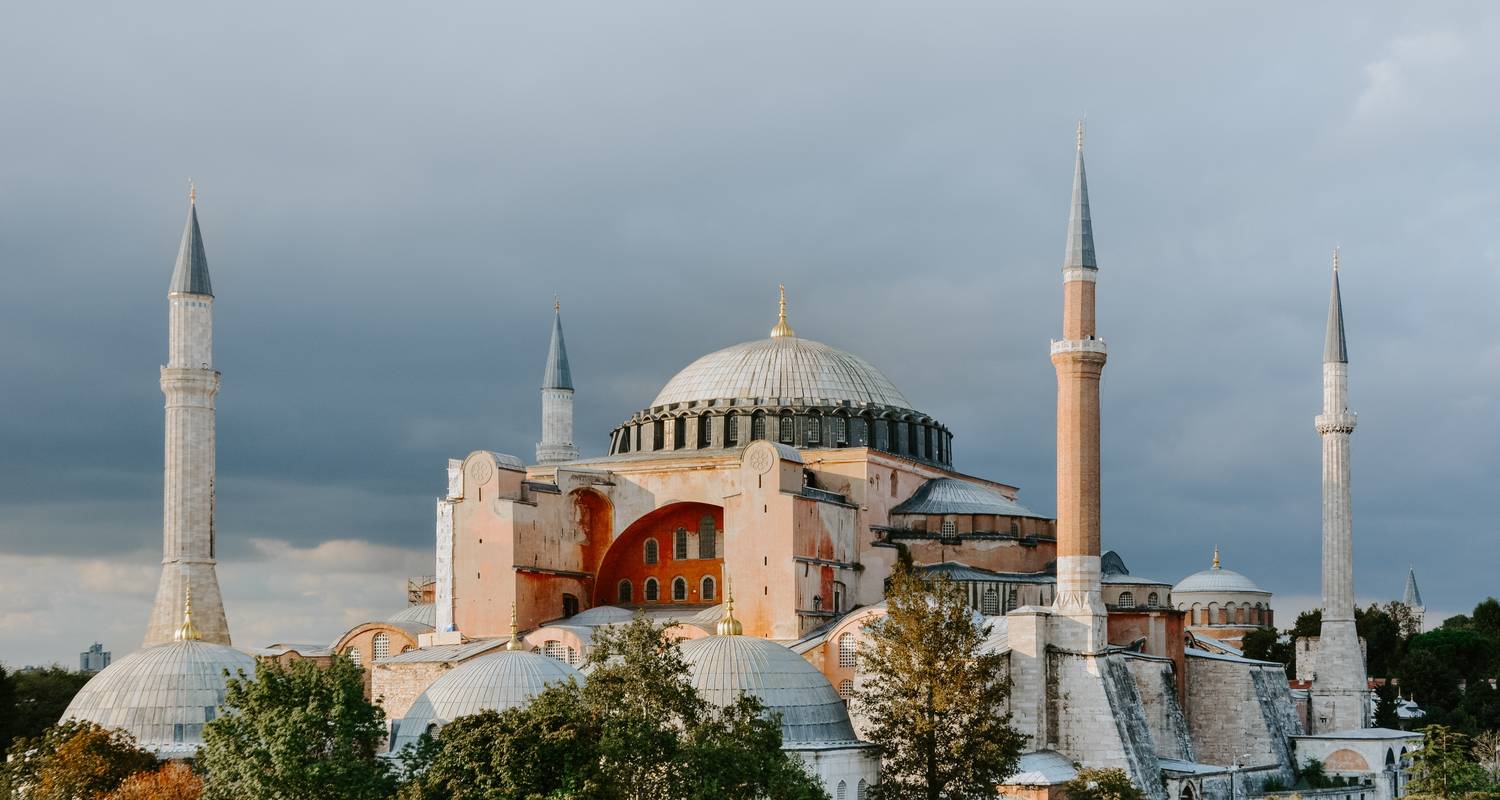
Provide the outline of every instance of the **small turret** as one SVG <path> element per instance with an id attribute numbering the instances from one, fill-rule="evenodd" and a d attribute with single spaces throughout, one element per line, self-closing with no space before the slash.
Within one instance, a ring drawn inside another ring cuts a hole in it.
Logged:
<path id="1" fill-rule="evenodd" d="M 541 390 L 542 400 L 542 437 L 535 450 L 538 464 L 554 464 L 577 460 L 579 453 L 573 442 L 573 414 L 572 403 L 574 390 L 560 317 L 560 301 L 554 299 L 554 320 Z"/>

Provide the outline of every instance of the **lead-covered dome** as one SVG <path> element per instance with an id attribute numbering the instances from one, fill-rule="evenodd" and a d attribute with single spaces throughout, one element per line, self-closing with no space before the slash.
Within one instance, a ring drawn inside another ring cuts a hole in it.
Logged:
<path id="1" fill-rule="evenodd" d="M 911 409 L 911 404 L 885 375 L 868 362 L 849 353 L 816 341 L 789 336 L 780 336 L 733 345 L 701 357 L 676 374 L 661 390 L 651 405 L 655 407 L 681 403 L 744 398 L 762 398 L 780 403 L 801 402 L 807 404 L 844 403 Z"/>
<path id="2" fill-rule="evenodd" d="M 721 635 L 683 642 L 681 652 L 689 666 L 692 682 L 701 696 L 718 706 L 728 706 L 744 694 L 756 696 L 770 712 L 780 713 L 784 746 L 853 741 L 856 737 L 845 704 L 829 681 L 807 660 L 782 645 L 760 638 L 736 635 Z"/>
<path id="3" fill-rule="evenodd" d="M 1221 568 L 1213 568 L 1189 575 L 1173 588 L 1173 595 L 1198 592 L 1223 593 L 1266 593 L 1247 576 L 1235 571 Z"/>
<path id="4" fill-rule="evenodd" d="M 502 650 L 464 663 L 435 680 L 414 702 L 392 732 L 391 752 L 398 752 L 408 744 L 416 742 L 431 726 L 442 726 L 458 717 L 487 710 L 501 711 L 526 705 L 549 685 L 575 679 L 581 681 L 583 676 L 576 669 L 554 658 L 525 651 Z"/>
<path id="5" fill-rule="evenodd" d="M 196 640 L 180 640 L 150 647 L 131 654 L 100 671 L 75 696 L 62 717 L 90 721 L 110 729 L 121 728 L 135 737 L 140 745 L 162 757 L 193 756 L 202 745 L 203 725 L 215 719 L 224 698 L 227 677 L 241 672 L 254 675 L 255 657 L 233 647 Z"/>

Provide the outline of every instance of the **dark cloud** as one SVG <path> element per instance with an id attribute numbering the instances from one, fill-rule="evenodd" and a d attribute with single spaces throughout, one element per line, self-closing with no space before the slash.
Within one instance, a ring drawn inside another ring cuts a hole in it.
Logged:
<path id="1" fill-rule="evenodd" d="M 1362 414 L 1354 452 L 1358 583 L 1362 598 L 1396 597 L 1408 562 L 1415 562 L 1433 607 L 1459 611 L 1493 588 L 1489 565 L 1500 560 L 1490 483 L 1500 464 L 1496 417 L 1500 349 L 1488 328 L 1497 288 L 1495 106 L 1479 101 L 1500 76 L 1500 14 L 1488 6 L 1327 5 L 1292 12 L 1158 5 L 849 4 L 722 6 L 675 3 L 399 6 L 263 4 L 250 13 L 179 4 L 85 10 L 41 3 L 9 8 L 0 21 L 0 254 L 7 289 L 0 293 L 0 565 L 139 558 L 159 542 L 160 399 L 155 368 L 165 354 L 165 288 L 182 221 L 185 178 L 196 177 L 217 302 L 221 526 L 226 558 L 263 559 L 252 538 L 308 549 L 338 539 L 422 552 L 447 459 L 481 447 L 531 455 L 552 293 L 562 294 L 585 453 L 697 354 L 763 334 L 773 320 L 776 282 L 787 283 L 798 333 L 862 354 L 953 430 L 961 469 L 1018 485 L 1032 507 L 1051 509 L 1053 375 L 1045 347 L 1058 330 L 1059 278 L 1075 116 L 1088 111 L 1090 176 L 1101 265 L 1101 333 L 1112 345 L 1105 386 L 1105 537 L 1138 571 L 1171 580 L 1205 565 L 1211 548 L 1285 598 L 1317 594 L 1319 359 L 1330 247 L 1343 243 L 1354 405 Z M 323 593 L 302 629 L 343 619 L 337 598 Z M 60 656 L 0 629 L 18 659 Z M 90 621 L 59 609 L 50 621 L 87 641 Z"/>

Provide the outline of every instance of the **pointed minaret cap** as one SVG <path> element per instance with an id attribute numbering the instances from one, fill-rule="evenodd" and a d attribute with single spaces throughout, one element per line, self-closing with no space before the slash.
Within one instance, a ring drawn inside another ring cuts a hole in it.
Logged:
<path id="1" fill-rule="evenodd" d="M 192 622 L 192 597 L 191 588 L 189 584 L 185 589 L 185 596 L 183 621 L 174 634 L 174 641 L 197 641 L 203 638 Z"/>
<path id="2" fill-rule="evenodd" d="M 1339 277 L 1340 261 L 1340 253 L 1337 247 L 1333 251 L 1332 285 L 1325 340 L 1324 363 L 1348 363 Z"/>
<path id="3" fill-rule="evenodd" d="M 549 348 L 542 389 L 574 389 L 560 318 L 560 301 L 554 299 L 554 321 Z"/>
<path id="4" fill-rule="evenodd" d="M 196 185 L 190 182 L 189 200 L 190 204 L 189 215 L 182 238 L 173 274 L 169 288 L 170 293 L 195 294 L 209 296 L 213 295 L 205 250 L 196 213 Z"/>
<path id="5" fill-rule="evenodd" d="M 1216 544 L 1214 551 L 1211 568 L 1217 570 L 1221 569 L 1221 564 L 1219 548 Z"/>
<path id="6" fill-rule="evenodd" d="M 786 297 L 784 284 L 779 284 L 779 321 L 772 329 L 770 335 L 773 338 L 790 337 L 795 337 L 795 333 L 787 321 L 786 306 Z"/>
<path id="7" fill-rule="evenodd" d="M 744 634 L 742 624 L 733 616 L 733 602 L 732 583 L 727 588 L 724 616 L 717 622 L 716 633 L 720 636 L 739 636 Z"/>
<path id="8" fill-rule="evenodd" d="M 522 651 L 523 647 L 518 632 L 518 622 L 516 604 L 512 604 L 511 622 L 510 639 L 506 645 L 506 650 L 511 651 Z"/>
<path id="9" fill-rule="evenodd" d="M 1419 608 L 1423 607 L 1423 601 L 1415 578 L 1414 567 L 1409 567 L 1409 572 L 1406 581 L 1402 604 L 1410 608 Z"/>
<path id="10" fill-rule="evenodd" d="M 1080 120 L 1077 130 L 1077 152 L 1069 223 L 1063 269 L 1097 269 L 1083 153 L 1084 137 L 1084 122 Z"/>

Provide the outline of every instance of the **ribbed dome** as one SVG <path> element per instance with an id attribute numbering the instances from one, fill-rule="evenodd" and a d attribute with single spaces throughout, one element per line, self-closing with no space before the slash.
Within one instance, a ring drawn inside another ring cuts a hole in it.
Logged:
<path id="1" fill-rule="evenodd" d="M 828 680 L 804 658 L 785 647 L 767 640 L 748 636 L 714 636 L 682 643 L 683 658 L 688 662 L 694 686 L 705 699 L 720 706 L 729 705 L 747 693 L 760 699 L 767 709 L 781 714 L 784 745 L 854 741 L 856 737 L 844 703 Z"/>
<path id="2" fill-rule="evenodd" d="M 1235 571 L 1221 568 L 1211 568 L 1186 577 L 1174 587 L 1173 594 L 1200 592 L 1222 593 L 1229 592 L 1243 592 L 1266 593 L 1249 578 Z"/>
<path id="3" fill-rule="evenodd" d="M 582 681 L 581 673 L 561 661 L 536 653 L 503 650 L 462 664 L 436 680 L 415 700 L 393 733 L 391 750 L 398 753 L 405 745 L 416 742 L 431 724 L 444 725 L 458 717 L 486 710 L 500 711 L 525 705 L 549 685 L 573 679 Z"/>
<path id="4" fill-rule="evenodd" d="M 233 676 L 240 670 L 253 677 L 256 664 L 252 655 L 231 647 L 198 640 L 185 640 L 156 645 L 131 654 L 100 671 L 77 693 L 62 717 L 91 721 L 107 728 L 121 728 L 133 735 L 141 746 L 163 756 L 191 756 L 202 744 L 203 724 L 215 719 L 225 694 L 226 670 Z"/>
<path id="5" fill-rule="evenodd" d="M 799 399 L 809 402 L 849 402 L 911 409 L 911 404 L 879 370 L 859 357 L 815 341 L 788 336 L 776 337 L 739 344 L 703 356 L 682 370 L 666 384 L 652 403 L 653 407 L 675 403 L 740 398 L 778 398 L 783 404 Z"/>
<path id="6" fill-rule="evenodd" d="M 592 627 L 630 622 L 633 618 L 635 612 L 616 606 L 605 605 L 588 609 L 562 621 L 562 624 L 571 625 L 578 625 Z"/>
<path id="7" fill-rule="evenodd" d="M 434 603 L 422 603 L 412 605 L 386 618 L 386 622 L 399 623 L 412 623 L 424 625 L 430 628 L 435 628 L 436 616 Z"/>

